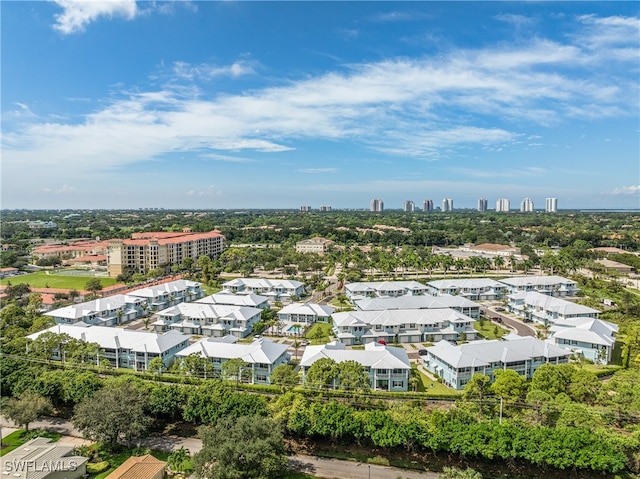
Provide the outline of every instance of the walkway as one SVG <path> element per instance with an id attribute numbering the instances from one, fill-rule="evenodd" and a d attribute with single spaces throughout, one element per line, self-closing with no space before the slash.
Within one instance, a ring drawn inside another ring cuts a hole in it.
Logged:
<path id="1" fill-rule="evenodd" d="M 366 464 L 350 461 L 303 455 L 296 455 L 289 458 L 292 469 L 309 474 L 322 479 L 439 479 L 439 474 L 431 472 L 422 472 L 372 464 Z M 30 429 L 42 429 L 61 434 L 60 443 L 76 446 L 90 443 L 92 442 L 81 437 L 81 433 L 72 426 L 71 422 L 56 418 L 47 418 L 30 424 Z M 140 445 L 157 450 L 170 451 L 184 447 L 194 454 L 202 449 L 202 441 L 194 437 L 188 438 L 168 435 L 166 436 L 152 436 L 144 439 Z M 14 425 L 8 422 L 5 418 L 0 416 L 0 426 L 3 437 L 17 430 Z"/>

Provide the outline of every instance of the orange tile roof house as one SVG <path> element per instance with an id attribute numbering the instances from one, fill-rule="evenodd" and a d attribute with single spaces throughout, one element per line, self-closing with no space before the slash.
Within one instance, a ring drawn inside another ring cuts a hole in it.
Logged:
<path id="1" fill-rule="evenodd" d="M 166 462 L 159 460 L 150 455 L 136 457 L 131 457 L 114 471 L 108 475 L 106 479 L 164 479 Z"/>
<path id="2" fill-rule="evenodd" d="M 156 232 L 134 233 L 129 240 L 114 239 L 109 242 L 107 257 L 109 276 L 117 276 L 127 270 L 137 273 L 145 273 L 166 264 L 179 264 L 187 258 L 195 260 L 200 256 L 206 255 L 213 259 L 217 258 L 223 251 L 225 238 L 219 231 L 215 230 L 206 233 L 178 232 Z"/>
<path id="3" fill-rule="evenodd" d="M 108 241 L 82 240 L 65 244 L 50 244 L 39 246 L 32 251 L 32 255 L 36 260 L 39 259 L 53 257 L 59 257 L 63 259 L 78 258 L 87 255 L 98 255 L 107 253 Z"/>

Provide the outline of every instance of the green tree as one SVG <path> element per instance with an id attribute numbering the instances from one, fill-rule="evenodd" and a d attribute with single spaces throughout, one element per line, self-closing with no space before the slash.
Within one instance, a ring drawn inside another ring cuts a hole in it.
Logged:
<path id="1" fill-rule="evenodd" d="M 167 461 L 168 465 L 171 470 L 176 472 L 181 473 L 191 470 L 191 457 L 188 449 L 181 447 L 174 451 L 167 457 Z"/>
<path id="2" fill-rule="evenodd" d="M 298 374 L 293 366 L 288 364 L 280 364 L 274 368 L 270 376 L 270 380 L 271 384 L 278 385 L 284 390 L 292 388 L 298 385 L 300 379 Z"/>
<path id="3" fill-rule="evenodd" d="M 352 360 L 348 360 L 337 363 L 337 378 L 340 389 L 353 390 L 351 391 L 367 390 L 371 388 L 370 379 L 363 366 L 357 362 Z"/>
<path id="4" fill-rule="evenodd" d="M 496 370 L 494 373 L 495 379 L 494 383 L 490 386 L 490 390 L 497 396 L 503 399 L 507 402 L 512 403 L 519 401 L 524 395 L 526 388 L 526 382 L 523 376 L 522 376 L 515 371 L 510 369 L 506 369 L 504 370 Z"/>
<path id="5" fill-rule="evenodd" d="M 239 382 L 244 381 L 251 378 L 252 371 L 248 363 L 240 358 L 233 358 L 223 362 L 221 366 L 221 373 L 223 379 Z"/>
<path id="6" fill-rule="evenodd" d="M 339 370 L 335 361 L 329 358 L 321 358 L 313 363 L 306 373 L 305 378 L 305 385 L 309 387 L 317 389 L 328 388 L 335 388 Z"/>
<path id="7" fill-rule="evenodd" d="M 95 393 L 92 397 L 83 399 L 74 409 L 73 425 L 89 438 L 103 442 L 112 447 L 122 442 L 130 446 L 134 440 L 144 437 L 152 421 L 146 413 L 148 406 L 148 395 L 146 391 L 135 383 L 124 382 L 109 384 Z"/>
<path id="8" fill-rule="evenodd" d="M 31 392 L 25 392 L 17 398 L 11 398 L 4 403 L 2 409 L 2 414 L 23 428 L 28 431 L 29 424 L 46 414 L 52 411 L 53 407 L 49 399 L 44 397 L 37 393 Z"/>
<path id="9" fill-rule="evenodd" d="M 86 282 L 85 285 L 85 290 L 86 290 L 95 295 L 96 294 L 103 289 L 103 286 L 100 279 L 98 278 L 92 278 Z"/>
<path id="10" fill-rule="evenodd" d="M 478 472 L 471 468 L 461 469 L 455 467 L 445 466 L 442 473 L 440 474 L 439 479 L 482 479 L 482 475 Z"/>
<path id="11" fill-rule="evenodd" d="M 158 356 L 159 357 L 155 357 L 149 361 L 148 366 L 148 371 L 153 373 L 158 374 L 162 373 L 166 368 L 164 362 L 162 358 Z"/>
<path id="12" fill-rule="evenodd" d="M 193 464 L 196 477 L 212 479 L 239 479 L 244 478 L 267 479 L 280 477 L 287 471 L 288 463 L 282 432 L 278 424 L 269 419 L 258 416 L 244 416 L 237 419 L 226 418 L 220 421 L 213 427 L 200 427 L 199 433 L 203 443 L 202 450 L 194 456 Z"/>

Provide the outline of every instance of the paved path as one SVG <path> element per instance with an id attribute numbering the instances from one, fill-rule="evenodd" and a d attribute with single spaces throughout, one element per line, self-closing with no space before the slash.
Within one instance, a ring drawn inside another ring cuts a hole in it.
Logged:
<path id="1" fill-rule="evenodd" d="M 385 466 L 364 464 L 352 461 L 341 460 L 304 455 L 297 455 L 289 457 L 291 468 L 324 479 L 438 479 L 439 474 L 431 472 L 422 472 Z M 30 429 L 43 429 L 61 434 L 60 443 L 74 446 L 91 443 L 92 442 L 82 438 L 80 432 L 74 428 L 70 422 L 57 418 L 47 418 L 30 424 Z M 189 450 L 192 454 L 199 451 L 203 447 L 200 439 L 193 437 L 186 438 L 177 436 L 168 435 L 166 436 L 154 436 L 146 438 L 141 442 L 141 446 L 159 450 L 170 451 L 183 447 Z M 0 426 L 3 437 L 17 430 L 13 424 L 0 415 Z"/>

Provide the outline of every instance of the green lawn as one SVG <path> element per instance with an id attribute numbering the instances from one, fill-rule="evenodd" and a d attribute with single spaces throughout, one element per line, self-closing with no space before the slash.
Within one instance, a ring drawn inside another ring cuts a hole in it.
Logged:
<path id="1" fill-rule="evenodd" d="M 86 283 L 93 277 L 89 276 L 72 276 L 48 274 L 44 271 L 14 277 L 6 278 L 0 280 L 0 285 L 25 283 L 34 288 L 54 288 L 84 290 Z M 111 286 L 117 283 L 115 278 L 103 277 L 99 277 L 103 287 Z"/>
<path id="2" fill-rule="evenodd" d="M 451 388 L 449 388 L 438 382 L 432 379 L 419 370 L 418 370 L 416 365 L 412 364 L 411 366 L 414 373 L 417 372 L 418 383 L 417 388 L 417 392 L 423 392 L 435 394 L 454 394 L 458 392 Z"/>
<path id="3" fill-rule="evenodd" d="M 501 327 L 494 323 L 489 320 L 484 319 L 482 327 L 479 320 L 474 323 L 474 329 L 485 339 L 498 339 L 510 332 L 506 329 Z"/>
<path id="4" fill-rule="evenodd" d="M 309 339 L 314 344 L 320 344 L 327 343 L 330 338 L 330 333 L 332 329 L 332 325 L 328 323 L 315 323 L 305 332 L 305 338 Z M 320 333 L 317 332 L 320 331 Z"/>
<path id="5" fill-rule="evenodd" d="M 50 433 L 40 430 L 33 430 L 26 434 L 30 437 L 25 438 L 25 430 L 20 429 L 10 434 L 3 439 L 2 440 L 2 448 L 0 452 L 1 457 L 22 445 L 30 439 L 37 437 L 46 437 L 51 439 L 55 442 L 60 438 L 60 434 Z"/>

